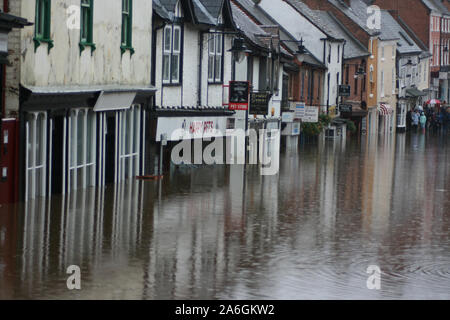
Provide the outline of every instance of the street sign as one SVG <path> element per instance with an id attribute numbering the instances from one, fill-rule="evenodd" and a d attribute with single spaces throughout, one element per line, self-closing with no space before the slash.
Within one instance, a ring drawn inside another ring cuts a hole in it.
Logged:
<path id="1" fill-rule="evenodd" d="M 229 110 L 248 110 L 249 102 L 249 88 L 250 86 L 248 81 L 229 81 Z"/>
<path id="2" fill-rule="evenodd" d="M 339 85 L 339 96 L 346 97 L 350 96 L 350 92 L 351 88 L 350 85 Z"/>
<path id="3" fill-rule="evenodd" d="M 249 113 L 251 114 L 258 115 L 267 115 L 268 113 L 269 106 L 270 94 L 269 92 L 252 92 L 250 95 L 250 109 Z"/>

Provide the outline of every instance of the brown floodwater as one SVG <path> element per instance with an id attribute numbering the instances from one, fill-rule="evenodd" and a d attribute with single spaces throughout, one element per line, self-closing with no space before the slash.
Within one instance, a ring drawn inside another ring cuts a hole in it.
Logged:
<path id="1" fill-rule="evenodd" d="M 0 299 L 430 299 L 450 299 L 450 144 L 448 136 L 413 134 L 397 135 L 396 139 L 370 137 L 367 141 L 347 140 L 346 144 L 330 141 L 303 146 L 296 150 L 282 151 L 279 176 L 261 176 L 257 167 L 229 166 L 172 168 L 162 181 L 132 181 L 100 190 L 79 191 L 66 197 L 61 196 L 0 208 Z M 69 291 L 66 286 L 67 268 L 77 264 L 81 269 L 81 290 Z M 369 265 L 379 265 L 381 272 L 381 290 L 368 290 L 366 283 L 369 275 L 366 271 Z"/>

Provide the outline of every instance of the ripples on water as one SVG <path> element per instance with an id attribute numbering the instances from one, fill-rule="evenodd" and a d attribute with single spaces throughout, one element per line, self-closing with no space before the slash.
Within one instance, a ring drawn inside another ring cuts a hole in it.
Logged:
<path id="1" fill-rule="evenodd" d="M 103 299 L 388 299 L 450 298 L 450 149 L 445 137 L 418 135 L 406 136 L 398 135 L 396 140 L 380 138 L 361 142 L 348 140 L 346 144 L 330 142 L 304 146 L 297 151 L 282 151 L 280 175 L 272 177 L 261 177 L 257 168 L 237 166 L 174 169 L 162 182 L 130 182 L 100 190 L 89 190 L 66 197 L 56 196 L 50 201 L 38 200 L 25 205 L 0 207 L 0 298 Z M 82 267 L 82 291 L 72 293 L 66 289 L 66 267 L 74 264 Z M 367 266 L 379 265 L 382 271 L 382 291 L 367 290 Z"/>

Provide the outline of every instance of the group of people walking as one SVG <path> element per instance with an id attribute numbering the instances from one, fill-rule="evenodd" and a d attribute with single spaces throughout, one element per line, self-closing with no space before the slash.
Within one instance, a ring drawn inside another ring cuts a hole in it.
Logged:
<path id="1" fill-rule="evenodd" d="M 441 108 L 435 109 L 427 106 L 423 109 L 417 108 L 408 112 L 407 117 L 407 123 L 412 130 L 416 132 L 420 129 L 424 131 L 428 129 L 434 131 L 438 131 L 442 130 L 446 133 L 450 125 L 450 113 L 446 111 L 446 109 Z"/>

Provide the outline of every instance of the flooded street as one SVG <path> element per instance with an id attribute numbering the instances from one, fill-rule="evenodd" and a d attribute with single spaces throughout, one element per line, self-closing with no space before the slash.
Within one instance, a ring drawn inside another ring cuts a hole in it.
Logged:
<path id="1" fill-rule="evenodd" d="M 257 166 L 226 166 L 174 169 L 161 181 L 134 181 L 100 190 L 81 191 L 66 197 L 57 196 L 48 201 L 33 201 L 26 205 L 4 206 L 0 209 L 0 299 L 318 299 L 450 299 L 450 144 L 446 136 L 412 134 L 364 141 L 348 140 L 345 145 L 333 141 L 303 146 L 297 151 L 283 151 L 280 161 L 280 173 L 276 176 L 261 176 Z M 81 290 L 69 291 L 66 286 L 67 268 L 77 264 L 81 269 Z M 369 290 L 366 285 L 369 274 L 365 272 L 371 264 L 381 268 L 381 290 Z"/>

